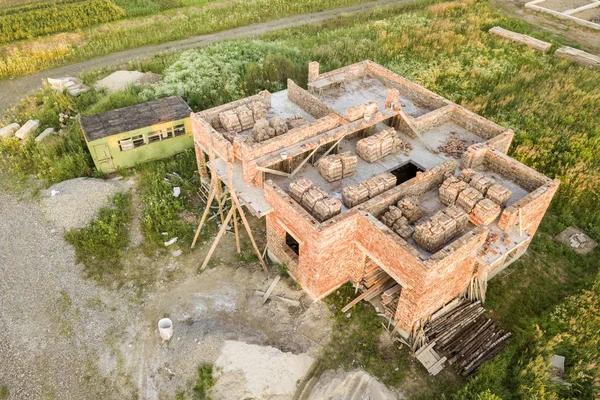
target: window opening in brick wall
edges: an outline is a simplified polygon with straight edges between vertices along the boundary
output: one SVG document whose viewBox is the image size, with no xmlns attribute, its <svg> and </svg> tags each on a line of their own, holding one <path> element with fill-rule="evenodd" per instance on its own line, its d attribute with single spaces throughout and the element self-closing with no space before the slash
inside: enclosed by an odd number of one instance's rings
<svg viewBox="0 0 600 400">
<path fill-rule="evenodd" d="M 299 255 L 299 244 L 287 231 L 286 233 L 286 238 L 285 236 L 286 245 L 297 255 Z"/>
</svg>

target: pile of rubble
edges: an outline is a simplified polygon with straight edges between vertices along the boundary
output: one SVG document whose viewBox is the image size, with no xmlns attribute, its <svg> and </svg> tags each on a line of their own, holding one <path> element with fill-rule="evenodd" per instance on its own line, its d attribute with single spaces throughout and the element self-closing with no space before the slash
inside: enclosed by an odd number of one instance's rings
<svg viewBox="0 0 600 400">
<path fill-rule="evenodd" d="M 467 227 L 469 220 L 469 216 L 465 211 L 454 205 L 452 205 L 443 210 L 439 211 L 428 220 L 421 224 L 415 226 L 414 238 L 418 245 L 425 250 L 432 253 L 438 250 L 451 240 L 458 235 Z"/>
<path fill-rule="evenodd" d="M 423 213 L 417 201 L 410 197 L 405 197 L 398 202 L 396 206 L 393 205 L 389 207 L 387 212 L 384 213 L 381 219 L 382 222 L 393 230 L 401 237 L 406 240 L 410 238 L 414 232 L 414 228 L 410 225 L 412 224 L 422 217 Z"/>
<path fill-rule="evenodd" d="M 309 179 L 303 178 L 295 181 L 290 184 L 290 196 L 294 199 L 321 222 L 322 222 L 333 217 L 341 212 L 342 203 L 336 198 L 329 196 L 329 194 L 320 188 L 316 187 Z"/>
<path fill-rule="evenodd" d="M 399 151 L 408 152 L 412 149 L 412 145 L 408 142 L 398 136 L 393 127 L 358 141 L 356 147 L 358 155 L 364 160 L 371 163 L 385 156 L 399 152 Z"/>
<path fill-rule="evenodd" d="M 453 132 L 450 137 L 445 144 L 438 147 L 437 151 L 445 154 L 446 156 L 460 158 L 467 149 L 469 145 L 465 141 L 461 139 Z"/>
<path fill-rule="evenodd" d="M 589 240 L 586 236 L 585 234 L 580 233 L 576 233 L 569 237 L 569 242 L 572 248 L 579 248 L 584 246 L 588 244 Z"/>
<path fill-rule="evenodd" d="M 351 208 L 368 200 L 392 188 L 396 185 L 396 177 L 392 174 L 386 172 L 356 184 L 344 187 L 342 194 L 343 203 L 349 208 Z"/>
<path fill-rule="evenodd" d="M 318 163 L 318 169 L 321 176 L 329 182 L 333 182 L 345 178 L 354 174 L 356 170 L 357 160 L 357 155 L 349 151 L 337 154 L 327 156 L 320 159 Z"/>
<path fill-rule="evenodd" d="M 54 90 L 62 92 L 66 91 L 73 96 L 77 96 L 90 90 L 90 87 L 84 84 L 82 80 L 74 77 L 66 77 L 55 79 L 51 78 L 47 78 L 47 82 L 50 87 Z"/>
</svg>

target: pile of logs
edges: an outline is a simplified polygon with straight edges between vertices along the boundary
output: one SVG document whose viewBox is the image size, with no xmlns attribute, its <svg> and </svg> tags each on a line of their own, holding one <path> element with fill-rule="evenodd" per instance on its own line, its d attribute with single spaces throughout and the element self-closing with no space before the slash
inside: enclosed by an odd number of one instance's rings
<svg viewBox="0 0 600 400">
<path fill-rule="evenodd" d="M 462 376 L 470 376 L 484 362 L 492 358 L 502 350 L 511 334 L 500 329 L 495 322 L 483 316 L 484 310 L 479 301 L 472 303 L 466 299 L 462 299 L 452 308 L 444 314 L 436 316 L 426 323 L 423 329 L 429 343 L 435 343 L 434 349 L 445 356 L 450 364 L 456 364 Z"/>
</svg>

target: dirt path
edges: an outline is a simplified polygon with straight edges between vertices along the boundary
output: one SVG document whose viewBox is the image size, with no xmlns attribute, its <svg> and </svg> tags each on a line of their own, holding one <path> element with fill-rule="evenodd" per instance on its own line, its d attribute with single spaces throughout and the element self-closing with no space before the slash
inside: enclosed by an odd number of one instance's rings
<svg viewBox="0 0 600 400">
<path fill-rule="evenodd" d="M 349 15 L 356 14 L 381 7 L 385 7 L 409 3 L 416 0 L 382 0 L 309 14 L 298 15 L 286 18 L 251 25 L 201 36 L 196 36 L 181 40 L 169 42 L 157 45 L 137 48 L 119 52 L 77 63 L 39 72 L 32 75 L 0 82 L 0 118 L 5 110 L 15 104 L 19 100 L 36 89 L 40 88 L 44 79 L 50 77 L 54 78 L 77 75 L 87 71 L 123 65 L 132 60 L 149 57 L 158 54 L 165 54 L 208 45 L 222 41 L 250 37 L 273 31 L 322 21 L 333 18 L 342 14 Z"/>
</svg>

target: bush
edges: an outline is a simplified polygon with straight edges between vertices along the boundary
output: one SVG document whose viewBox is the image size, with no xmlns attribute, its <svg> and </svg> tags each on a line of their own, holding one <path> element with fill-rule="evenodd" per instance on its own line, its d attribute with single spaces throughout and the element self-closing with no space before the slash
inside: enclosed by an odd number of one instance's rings
<svg viewBox="0 0 600 400">
<path fill-rule="evenodd" d="M 116 20 L 125 16 L 124 10 L 109 0 L 90 0 L 88 1 L 64 2 L 58 3 L 50 2 L 37 4 L 20 8 L 9 9 L 0 18 L 0 44 L 24 39 L 29 39 L 53 33 L 70 31 L 92 25 Z"/>
</svg>

